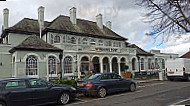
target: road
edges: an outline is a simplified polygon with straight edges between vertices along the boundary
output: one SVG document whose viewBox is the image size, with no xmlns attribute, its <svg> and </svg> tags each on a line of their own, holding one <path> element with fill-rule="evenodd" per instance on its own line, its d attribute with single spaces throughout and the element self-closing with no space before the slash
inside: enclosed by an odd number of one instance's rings
<svg viewBox="0 0 190 106">
<path fill-rule="evenodd" d="M 158 81 L 154 83 L 147 83 L 138 85 L 137 91 L 133 92 L 126 92 L 117 94 L 113 94 L 109 95 L 105 98 L 82 98 L 77 101 L 72 102 L 66 106 L 69 106 L 112 106 L 164 106 L 173 105 L 183 100 L 190 98 L 190 82 L 186 82 L 174 81 L 175 82 L 166 81 L 158 82 Z"/>
</svg>

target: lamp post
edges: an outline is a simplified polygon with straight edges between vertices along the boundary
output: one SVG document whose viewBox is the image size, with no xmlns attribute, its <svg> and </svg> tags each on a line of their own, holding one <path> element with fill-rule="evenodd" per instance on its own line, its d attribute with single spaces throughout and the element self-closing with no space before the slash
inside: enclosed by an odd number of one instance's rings
<svg viewBox="0 0 190 106">
<path fill-rule="evenodd" d="M 60 52 L 59 56 L 60 62 L 60 70 L 61 68 L 60 73 L 60 79 L 62 79 L 62 62 L 63 56 L 63 52 Z"/>
<path fill-rule="evenodd" d="M 140 66 L 140 58 L 137 54 L 138 63 L 139 67 L 139 73 L 142 80 L 142 76 Z"/>
</svg>

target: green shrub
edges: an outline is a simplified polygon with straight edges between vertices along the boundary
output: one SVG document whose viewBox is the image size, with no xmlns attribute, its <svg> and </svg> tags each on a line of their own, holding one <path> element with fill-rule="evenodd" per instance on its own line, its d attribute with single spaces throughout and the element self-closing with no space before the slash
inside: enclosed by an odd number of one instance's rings
<svg viewBox="0 0 190 106">
<path fill-rule="evenodd" d="M 64 79 L 60 80 L 55 80 L 49 81 L 55 84 L 69 85 L 75 87 L 76 87 L 77 81 L 73 80 L 69 80 Z"/>
</svg>

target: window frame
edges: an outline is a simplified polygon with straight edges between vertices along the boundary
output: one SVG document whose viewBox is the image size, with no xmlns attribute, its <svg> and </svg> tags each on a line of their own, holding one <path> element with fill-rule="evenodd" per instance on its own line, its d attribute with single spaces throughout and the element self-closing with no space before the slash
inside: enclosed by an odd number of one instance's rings
<svg viewBox="0 0 190 106">
<path fill-rule="evenodd" d="M 28 88 L 27 84 L 25 80 L 12 80 L 8 81 L 5 83 L 3 88 L 6 90 L 19 89 L 23 89 Z M 9 86 L 11 87 L 9 88 L 6 87 L 8 83 L 12 83 L 10 82 L 17 82 L 18 85 L 16 86 L 11 86 L 13 87 Z M 19 87 L 19 82 L 23 82 L 24 84 L 24 86 L 20 87 L 22 86 Z"/>
<path fill-rule="evenodd" d="M 48 59 L 48 70 L 49 74 L 50 74 L 54 75 L 53 74 L 55 75 L 57 74 L 58 67 L 57 66 L 58 61 L 56 57 L 54 56 L 49 56 Z M 52 74 L 51 72 L 50 71 L 51 66 L 52 66 L 52 68 L 56 68 L 52 70 L 55 72 Z M 51 64 L 50 65 L 50 60 L 52 60 Z"/>
<path fill-rule="evenodd" d="M 73 73 L 73 58 L 70 56 L 66 56 L 64 59 L 64 74 L 69 74 Z"/>
<path fill-rule="evenodd" d="M 145 65 L 144 58 L 141 58 L 140 62 L 140 66 L 141 70 L 145 70 L 145 66 L 144 68 Z"/>
<path fill-rule="evenodd" d="M 29 55 L 26 59 L 26 75 L 29 76 L 38 76 L 38 61 L 37 57 L 33 55 Z M 29 59 L 30 59 L 30 60 L 29 61 Z M 32 73 L 34 74 L 31 74 Z"/>
<path fill-rule="evenodd" d="M 61 37 L 59 35 L 55 35 L 54 39 L 54 43 L 60 43 L 61 41 Z"/>
</svg>

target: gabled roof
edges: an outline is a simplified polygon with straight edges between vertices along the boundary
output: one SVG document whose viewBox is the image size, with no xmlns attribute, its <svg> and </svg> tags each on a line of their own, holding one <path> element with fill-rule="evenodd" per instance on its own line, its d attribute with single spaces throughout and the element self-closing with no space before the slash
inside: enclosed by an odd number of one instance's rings
<svg viewBox="0 0 190 106">
<path fill-rule="evenodd" d="M 152 54 L 146 51 L 134 44 L 130 44 L 130 46 L 128 43 L 128 47 L 134 48 L 138 49 L 136 50 L 137 54 L 136 52 L 137 55 L 149 56 L 153 56 L 155 54 Z"/>
<path fill-rule="evenodd" d="M 35 35 L 31 35 L 31 36 L 25 39 L 22 43 L 15 47 L 10 50 L 9 52 L 11 52 L 11 53 L 16 51 L 17 50 L 30 50 L 35 51 L 33 50 L 44 51 L 55 51 L 62 52 L 62 50 L 56 47 L 54 47 L 54 46 L 47 43 L 43 40 L 39 38 L 39 37 Z"/>
<path fill-rule="evenodd" d="M 77 24 L 75 25 L 72 24 L 70 20 L 70 17 L 61 15 L 59 16 L 51 22 L 44 21 L 44 28 L 43 32 L 50 31 L 66 32 L 77 33 L 81 35 L 86 35 L 102 37 L 125 40 L 127 40 L 127 39 L 119 35 L 110 29 L 104 26 L 103 25 L 103 30 L 99 28 L 95 22 L 90 21 L 81 19 L 77 19 Z M 8 32 L 17 33 L 27 33 L 34 34 L 38 35 L 39 33 L 39 27 L 38 20 L 31 19 L 27 18 L 25 18 L 23 19 L 15 25 L 5 30 L 2 35 L 4 38 Z"/>
<path fill-rule="evenodd" d="M 186 53 L 179 58 L 190 58 L 190 51 Z"/>
</svg>

